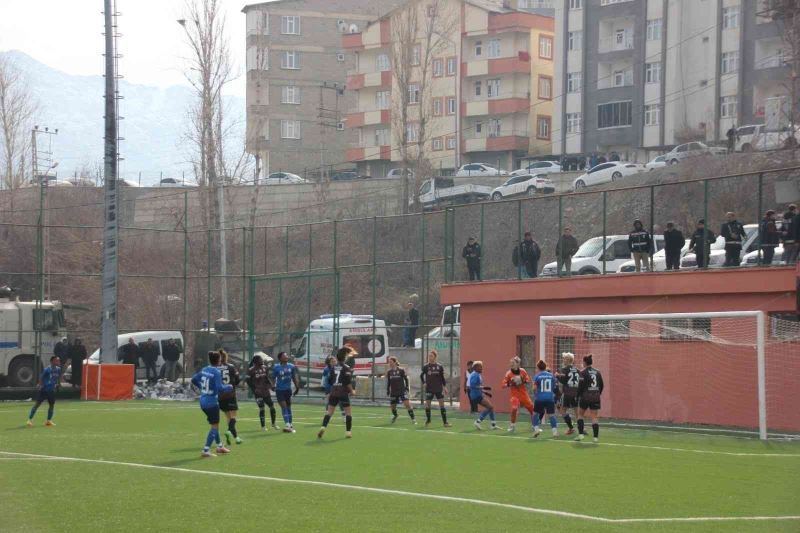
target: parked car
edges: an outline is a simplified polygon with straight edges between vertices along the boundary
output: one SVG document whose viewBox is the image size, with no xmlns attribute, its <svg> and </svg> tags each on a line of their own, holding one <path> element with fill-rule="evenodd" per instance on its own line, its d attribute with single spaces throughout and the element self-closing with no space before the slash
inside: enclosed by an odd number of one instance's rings
<svg viewBox="0 0 800 533">
<path fill-rule="evenodd" d="M 307 181 L 298 175 L 284 172 L 275 172 L 268 175 L 266 179 L 262 183 L 266 185 L 294 184 L 307 183 Z"/>
<path fill-rule="evenodd" d="M 72 177 L 67 179 L 63 181 L 65 181 L 76 187 L 95 187 L 96 185 L 95 181 L 91 179 L 83 177 Z"/>
<path fill-rule="evenodd" d="M 653 271 L 666 271 L 666 254 L 665 249 L 662 248 L 653 254 Z M 620 265 L 617 271 L 619 273 L 635 272 L 635 263 L 633 260 L 629 260 Z M 687 253 L 689 244 L 689 239 L 687 239 L 681 251 L 681 257 Z M 657 240 L 657 246 L 663 246 L 663 240 Z"/>
<path fill-rule="evenodd" d="M 469 177 L 492 176 L 507 176 L 508 172 L 504 170 L 495 168 L 481 163 L 472 163 L 461 166 L 456 173 L 456 177 Z"/>
<path fill-rule="evenodd" d="M 605 249 L 603 245 L 603 237 L 594 237 L 584 242 L 572 258 L 571 273 L 581 275 L 603 273 L 603 262 L 605 257 L 605 273 L 615 273 L 623 263 L 631 259 L 631 254 L 628 242 L 628 235 L 607 235 L 605 239 Z M 542 276 L 557 276 L 557 263 L 553 262 L 545 265 L 542 271 Z M 655 235 L 654 238 L 657 250 L 661 250 L 663 246 L 663 235 Z"/>
<path fill-rule="evenodd" d="M 187 182 L 182 179 L 168 177 L 160 180 L 159 185 L 161 187 L 197 187 L 197 184 L 192 182 Z"/>
<path fill-rule="evenodd" d="M 341 181 L 361 179 L 366 179 L 368 176 L 361 176 L 355 171 L 340 171 L 333 173 L 329 178 L 333 181 Z"/>
<path fill-rule="evenodd" d="M 492 200 L 499 200 L 513 196 L 524 195 L 533 196 L 538 193 L 551 193 L 555 191 L 555 187 L 551 180 L 545 175 L 537 175 L 526 174 L 512 176 L 502 185 L 493 190 L 491 196 Z"/>
<path fill-rule="evenodd" d="M 486 200 L 490 197 L 492 189 L 487 186 L 461 183 L 456 184 L 452 178 L 440 177 L 436 178 L 431 178 L 423 182 L 418 192 L 418 198 L 424 209 L 433 209 L 441 206 L 462 204 Z M 414 204 L 413 198 L 409 198 L 409 206 Z"/>
<path fill-rule="evenodd" d="M 743 256 L 740 266 L 745 267 L 749 267 L 758 266 L 758 262 L 759 252 L 757 248 Z M 775 248 L 773 259 L 771 265 L 784 265 L 782 258 L 784 250 L 783 245 L 779 243 Z M 763 258 L 763 250 L 761 254 Z"/>
<path fill-rule="evenodd" d="M 689 158 L 708 155 L 723 155 L 727 154 L 727 149 L 720 147 L 711 147 L 701 142 L 696 142 L 685 143 L 677 146 L 665 155 L 665 159 L 668 164 L 673 165 Z"/>
<path fill-rule="evenodd" d="M 70 182 L 66 180 L 60 180 L 54 177 L 47 177 L 46 182 L 46 187 L 73 187 L 74 185 Z M 23 187 L 38 187 L 43 180 L 40 178 L 38 181 L 28 182 L 21 186 Z"/>
<path fill-rule="evenodd" d="M 562 168 L 560 164 L 553 161 L 536 161 L 528 163 L 521 168 L 510 173 L 511 176 L 525 175 L 530 174 L 541 174 L 558 173 L 562 172 Z"/>
<path fill-rule="evenodd" d="M 725 261 L 725 240 L 720 234 L 710 246 L 708 268 L 723 268 Z M 744 256 L 757 249 L 758 229 L 758 224 L 748 224 L 744 226 L 746 235 L 742 244 L 742 255 Z M 697 268 L 696 253 L 688 253 L 681 259 L 681 268 Z"/>
<path fill-rule="evenodd" d="M 393 168 L 388 171 L 385 177 L 388 178 L 400 178 L 407 175 L 413 178 L 415 176 L 414 172 L 410 169 L 405 169 L 405 175 L 404 173 L 404 169 L 400 168 Z"/>
<path fill-rule="evenodd" d="M 643 166 L 639 164 L 615 161 L 598 164 L 574 180 L 573 187 L 576 191 L 587 187 L 618 180 L 637 173 L 643 171 Z"/>
<path fill-rule="evenodd" d="M 667 166 L 666 154 L 656 157 L 646 164 L 645 167 L 648 171 L 651 171 Z"/>
<path fill-rule="evenodd" d="M 795 126 L 795 134 L 791 135 L 791 127 L 785 127 L 778 130 L 769 131 L 764 124 L 757 125 L 748 125 L 737 128 L 737 138 L 735 146 L 735 151 L 746 152 L 772 150 L 795 147 L 797 144 L 797 139 L 800 134 L 800 127 Z"/>
</svg>

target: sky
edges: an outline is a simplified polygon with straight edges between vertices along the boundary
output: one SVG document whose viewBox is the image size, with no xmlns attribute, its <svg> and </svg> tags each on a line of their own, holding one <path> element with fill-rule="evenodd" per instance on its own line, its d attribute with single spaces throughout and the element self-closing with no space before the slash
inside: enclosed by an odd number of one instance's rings
<svg viewBox="0 0 800 533">
<path fill-rule="evenodd" d="M 47 65 L 74 75 L 101 75 L 103 71 L 103 0 L 0 0 L 0 50 L 20 50 Z M 124 56 L 120 61 L 120 74 L 131 83 L 164 87 L 187 83 L 183 74 L 188 50 L 183 31 L 176 21 L 180 18 L 187 0 L 117 0 L 117 9 L 122 15 L 119 20 L 121 37 L 118 52 Z M 226 92 L 231 95 L 244 96 L 245 90 L 244 61 L 245 57 L 245 15 L 240 11 L 248 0 L 220 0 L 223 7 L 236 80 L 229 85 Z"/>
</svg>

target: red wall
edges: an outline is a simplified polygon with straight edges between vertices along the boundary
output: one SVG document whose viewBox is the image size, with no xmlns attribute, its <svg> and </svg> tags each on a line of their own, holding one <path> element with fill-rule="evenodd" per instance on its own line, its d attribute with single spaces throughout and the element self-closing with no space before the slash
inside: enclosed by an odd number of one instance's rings
<svg viewBox="0 0 800 533">
<path fill-rule="evenodd" d="M 539 357 L 539 317 L 549 315 L 661 313 L 761 310 L 766 311 L 793 311 L 795 307 L 795 275 L 791 268 L 772 268 L 698 272 L 631 274 L 448 285 L 442 288 L 442 303 L 447 304 L 461 303 L 462 339 L 461 346 L 462 368 L 467 360 L 484 360 L 486 382 L 495 388 L 494 402 L 499 411 L 508 411 L 508 394 L 498 388 L 509 358 L 517 353 L 517 336 L 530 335 L 536 338 L 535 356 Z M 724 324 L 712 322 L 712 333 L 722 342 L 682 341 L 660 341 L 657 330 L 647 339 L 593 341 L 576 332 L 576 353 L 579 358 L 591 350 L 597 367 L 603 372 L 607 387 L 603 397 L 603 416 L 619 418 L 699 423 L 749 427 L 757 426 L 756 364 L 755 351 L 747 345 L 755 342 L 755 323 L 738 319 Z M 798 392 L 798 385 L 790 378 L 800 373 L 800 347 L 796 343 L 768 344 L 767 361 L 768 425 L 772 428 L 800 431 L 800 412 L 783 399 L 786 391 Z M 552 354 L 555 343 L 548 337 L 548 353 Z"/>
</svg>

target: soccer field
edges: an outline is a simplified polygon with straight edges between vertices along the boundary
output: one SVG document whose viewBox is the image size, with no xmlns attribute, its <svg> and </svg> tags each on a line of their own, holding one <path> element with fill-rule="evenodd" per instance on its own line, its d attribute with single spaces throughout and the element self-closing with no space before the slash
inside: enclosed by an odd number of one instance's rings
<svg viewBox="0 0 800 533">
<path fill-rule="evenodd" d="M 233 446 L 231 455 L 202 459 L 198 456 L 209 426 L 196 403 L 155 402 L 88 403 L 63 401 L 56 404 L 55 428 L 43 427 L 47 405 L 37 415 L 34 428 L 24 428 L 30 402 L 0 404 L 0 531 L 257 531 L 525 531 L 542 527 L 573 531 L 800 531 L 800 442 L 762 442 L 749 438 L 670 431 L 601 426 L 601 443 L 575 443 L 565 436 L 554 440 L 547 431 L 538 439 L 531 439 L 525 423 L 518 423 L 518 433 L 475 431 L 470 418 L 453 413 L 453 429 L 443 429 L 436 409 L 431 429 L 411 425 L 403 409 L 396 424 L 390 424 L 388 408 L 354 407 L 354 439 L 345 439 L 340 415 L 336 414 L 323 441 L 316 438 L 323 407 L 316 405 L 295 405 L 296 434 L 260 431 L 255 403 L 241 402 L 239 430 L 245 443 Z"/>
</svg>

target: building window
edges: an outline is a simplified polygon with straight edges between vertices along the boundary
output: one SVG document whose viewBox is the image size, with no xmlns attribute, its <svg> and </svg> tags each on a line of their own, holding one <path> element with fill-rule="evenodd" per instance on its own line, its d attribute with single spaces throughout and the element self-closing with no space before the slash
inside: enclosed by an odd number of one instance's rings
<svg viewBox="0 0 800 533">
<path fill-rule="evenodd" d="M 474 51 L 474 55 L 479 58 L 482 54 L 482 41 L 476 41 Z"/>
<path fill-rule="evenodd" d="M 660 83 L 661 79 L 661 62 L 654 62 L 652 63 L 645 63 L 645 83 Z"/>
<path fill-rule="evenodd" d="M 432 139 L 432 147 L 433 151 L 439 151 L 443 150 L 443 140 L 441 137 L 437 137 Z"/>
<path fill-rule="evenodd" d="M 661 40 L 662 23 L 662 19 L 652 19 L 647 21 L 646 30 L 646 40 L 651 41 Z"/>
<path fill-rule="evenodd" d="M 446 61 L 446 76 L 455 76 L 457 68 L 457 57 L 449 57 Z"/>
<path fill-rule="evenodd" d="M 247 35 L 269 35 L 269 13 L 265 11 L 249 10 L 246 15 Z"/>
<path fill-rule="evenodd" d="M 387 129 L 375 129 L 375 140 L 376 146 L 386 146 L 390 144 L 390 131 Z"/>
<path fill-rule="evenodd" d="M 574 31 L 568 33 L 568 51 L 580 50 L 582 47 L 582 43 L 583 31 Z"/>
<path fill-rule="evenodd" d="M 575 93 L 580 92 L 581 88 L 582 80 L 582 73 L 580 72 L 567 73 L 567 93 Z"/>
<path fill-rule="evenodd" d="M 632 122 L 632 101 L 624 101 L 622 102 L 615 102 L 598 105 L 598 116 L 597 127 L 601 128 L 624 127 L 631 126 Z"/>
<path fill-rule="evenodd" d="M 475 132 L 478 134 L 482 133 L 482 131 L 483 123 L 479 121 L 474 124 L 474 126 Z"/>
<path fill-rule="evenodd" d="M 569 0 L 569 9 L 571 10 L 580 9 L 583 7 L 582 4 L 582 0 Z"/>
<path fill-rule="evenodd" d="M 737 96 L 725 96 L 720 98 L 720 113 L 722 118 L 736 118 L 738 113 L 738 100 Z"/>
<path fill-rule="evenodd" d="M 552 59 L 553 55 L 553 38 L 549 36 L 539 36 L 539 57 L 545 59 Z"/>
<path fill-rule="evenodd" d="M 412 65 L 418 65 L 420 64 L 421 52 L 421 46 L 419 45 L 414 45 L 412 49 L 411 62 Z"/>
<path fill-rule="evenodd" d="M 456 140 L 455 136 L 448 136 L 446 139 L 446 146 L 448 150 L 454 150 L 456 147 Z"/>
<path fill-rule="evenodd" d="M 390 108 L 391 99 L 391 95 L 390 91 L 376 91 L 376 108 L 379 110 L 385 110 Z"/>
<path fill-rule="evenodd" d="M 644 105 L 644 122 L 645 126 L 655 126 L 660 124 L 660 107 L 657 103 L 652 105 Z"/>
<path fill-rule="evenodd" d="M 633 82 L 633 71 L 630 69 L 626 70 L 619 70 L 613 72 L 613 87 L 619 87 L 630 86 Z"/>
<path fill-rule="evenodd" d="M 738 70 L 739 56 L 738 50 L 737 52 L 728 52 L 722 53 L 721 60 L 721 70 L 722 74 L 732 73 Z"/>
<path fill-rule="evenodd" d="M 382 54 L 377 54 L 376 63 L 376 67 L 379 72 L 389 71 L 391 67 L 390 64 L 390 59 L 388 54 Z"/>
<path fill-rule="evenodd" d="M 300 122 L 295 120 L 281 120 L 281 137 L 284 139 L 301 139 L 300 130 Z"/>
<path fill-rule="evenodd" d="M 419 84 L 410 84 L 408 87 L 408 96 L 409 104 L 419 104 L 420 93 Z"/>
<path fill-rule="evenodd" d="M 739 15 L 740 11 L 739 6 L 731 6 L 722 9 L 722 21 L 723 29 L 734 29 L 739 27 Z"/>
<path fill-rule="evenodd" d="M 495 98 L 499 96 L 500 92 L 500 79 L 491 79 L 486 81 L 487 87 L 487 97 L 491 98 Z"/>
<path fill-rule="evenodd" d="M 300 16 L 281 16 L 281 33 L 289 35 L 300 35 Z"/>
<path fill-rule="evenodd" d="M 269 59 L 268 49 L 256 46 L 252 46 L 247 48 L 246 63 L 247 71 L 256 70 L 269 70 L 269 64 L 268 57 Z"/>
<path fill-rule="evenodd" d="M 500 57 L 500 39 L 490 39 L 488 42 L 488 47 L 487 54 L 489 58 L 495 58 Z"/>
<path fill-rule="evenodd" d="M 581 132 L 582 113 L 566 113 L 567 134 L 577 134 Z"/>
<path fill-rule="evenodd" d="M 439 77 L 443 76 L 443 59 L 434 59 L 432 63 L 432 69 L 433 77 Z"/>
<path fill-rule="evenodd" d="M 543 116 L 537 116 L 537 139 L 549 140 L 551 133 L 551 117 Z"/>
<path fill-rule="evenodd" d="M 296 51 L 283 51 L 281 57 L 281 69 L 300 69 L 300 52 Z"/>
<path fill-rule="evenodd" d="M 282 89 L 282 104 L 300 104 L 300 87 L 294 86 L 283 86 Z"/>
<path fill-rule="evenodd" d="M 481 96 L 482 90 L 482 82 L 480 81 L 475 81 L 474 84 L 474 88 L 475 96 Z"/>
<path fill-rule="evenodd" d="M 438 97 L 434 97 L 432 100 L 433 111 L 433 115 L 436 116 L 441 116 L 442 114 L 443 109 L 442 98 Z"/>
<path fill-rule="evenodd" d="M 502 121 L 499 119 L 490 119 L 488 125 L 488 137 L 500 137 L 502 130 Z"/>
<path fill-rule="evenodd" d="M 408 143 L 413 143 L 418 142 L 419 131 L 418 124 L 413 123 L 411 124 L 407 124 L 406 130 L 407 140 Z"/>
<path fill-rule="evenodd" d="M 455 115 L 456 113 L 456 98 L 454 97 L 447 97 L 447 114 L 450 115 Z"/>
<path fill-rule="evenodd" d="M 552 78 L 548 76 L 544 76 L 540 75 L 538 79 L 538 97 L 541 99 L 550 100 L 552 97 Z"/>
</svg>

